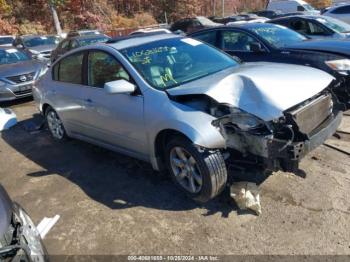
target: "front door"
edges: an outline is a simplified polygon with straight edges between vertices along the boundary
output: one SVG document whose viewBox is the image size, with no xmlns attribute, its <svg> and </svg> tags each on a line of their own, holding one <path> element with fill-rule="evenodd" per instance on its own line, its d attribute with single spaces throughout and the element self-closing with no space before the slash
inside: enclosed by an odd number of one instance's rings
<svg viewBox="0 0 350 262">
<path fill-rule="evenodd" d="M 97 50 L 88 52 L 87 65 L 88 76 L 85 94 L 86 116 L 85 123 L 90 127 L 89 135 L 98 141 L 103 143 L 107 143 L 125 150 L 143 154 L 147 154 L 147 135 L 144 128 L 143 97 L 140 91 L 135 92 L 135 94 L 109 94 L 104 89 L 104 83 L 123 79 L 134 84 L 133 80 L 128 73 L 113 55 L 104 51 Z"/>
</svg>

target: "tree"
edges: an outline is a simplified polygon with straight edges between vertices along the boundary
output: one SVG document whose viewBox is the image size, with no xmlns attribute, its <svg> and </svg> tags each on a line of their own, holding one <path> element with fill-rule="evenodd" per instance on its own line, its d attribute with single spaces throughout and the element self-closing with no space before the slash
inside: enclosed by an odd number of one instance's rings
<svg viewBox="0 0 350 262">
<path fill-rule="evenodd" d="M 49 5 L 52 15 L 54 23 L 55 28 L 58 35 L 60 35 L 62 34 L 62 30 L 58 16 L 56 8 L 56 3 L 57 5 L 59 0 L 49 0 Z"/>
</svg>

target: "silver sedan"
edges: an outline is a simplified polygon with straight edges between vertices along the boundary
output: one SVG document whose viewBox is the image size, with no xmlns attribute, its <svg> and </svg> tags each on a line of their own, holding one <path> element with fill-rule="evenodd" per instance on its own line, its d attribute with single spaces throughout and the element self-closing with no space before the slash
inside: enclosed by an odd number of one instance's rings
<svg viewBox="0 0 350 262">
<path fill-rule="evenodd" d="M 0 47 L 0 102 L 4 101 L 8 101 L 30 96 L 32 95 L 32 87 L 34 82 L 47 71 L 47 66 L 37 61 L 33 60 L 29 57 L 23 52 L 15 48 L 11 47 Z"/>
<path fill-rule="evenodd" d="M 264 170 L 284 170 L 293 172 L 297 170 L 300 159 L 334 133 L 340 123 L 342 114 L 336 110 L 336 103 L 328 89 L 335 81 L 331 75 L 319 70 L 302 66 L 267 63 L 241 65 L 232 58 L 220 51 L 194 39 L 168 34 L 152 34 L 118 39 L 109 43 L 81 48 L 67 54 L 54 63 L 48 73 L 37 83 L 33 93 L 40 111 L 45 115 L 50 132 L 55 139 L 62 140 L 68 137 L 79 139 L 150 162 L 156 170 L 168 170 L 175 182 L 184 192 L 197 201 L 204 202 L 213 198 L 221 192 L 226 185 L 230 163 L 243 159 Z"/>
</svg>

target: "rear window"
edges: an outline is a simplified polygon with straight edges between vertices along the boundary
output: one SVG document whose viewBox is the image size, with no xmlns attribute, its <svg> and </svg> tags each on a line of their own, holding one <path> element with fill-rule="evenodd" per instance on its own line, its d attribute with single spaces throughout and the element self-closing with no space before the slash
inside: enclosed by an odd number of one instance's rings
<svg viewBox="0 0 350 262">
<path fill-rule="evenodd" d="M 53 80 L 63 82 L 75 84 L 82 84 L 83 82 L 82 73 L 82 69 L 84 53 L 80 53 L 72 55 L 71 55 L 62 59 L 61 61 L 54 66 L 53 71 Z"/>
</svg>

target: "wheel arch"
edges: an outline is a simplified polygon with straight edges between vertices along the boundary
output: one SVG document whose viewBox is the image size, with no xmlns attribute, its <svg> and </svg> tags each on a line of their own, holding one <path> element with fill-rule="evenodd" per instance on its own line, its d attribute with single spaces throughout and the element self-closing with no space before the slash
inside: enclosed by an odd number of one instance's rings
<svg viewBox="0 0 350 262">
<path fill-rule="evenodd" d="M 154 143 L 154 154 L 156 163 L 152 163 L 155 168 L 156 169 L 161 171 L 165 170 L 164 160 L 164 151 L 166 143 L 172 138 L 178 136 L 180 136 L 193 142 L 189 137 L 182 132 L 175 129 L 174 129 L 168 128 L 170 129 L 164 129 L 158 132 L 158 133 L 155 138 Z"/>
</svg>

